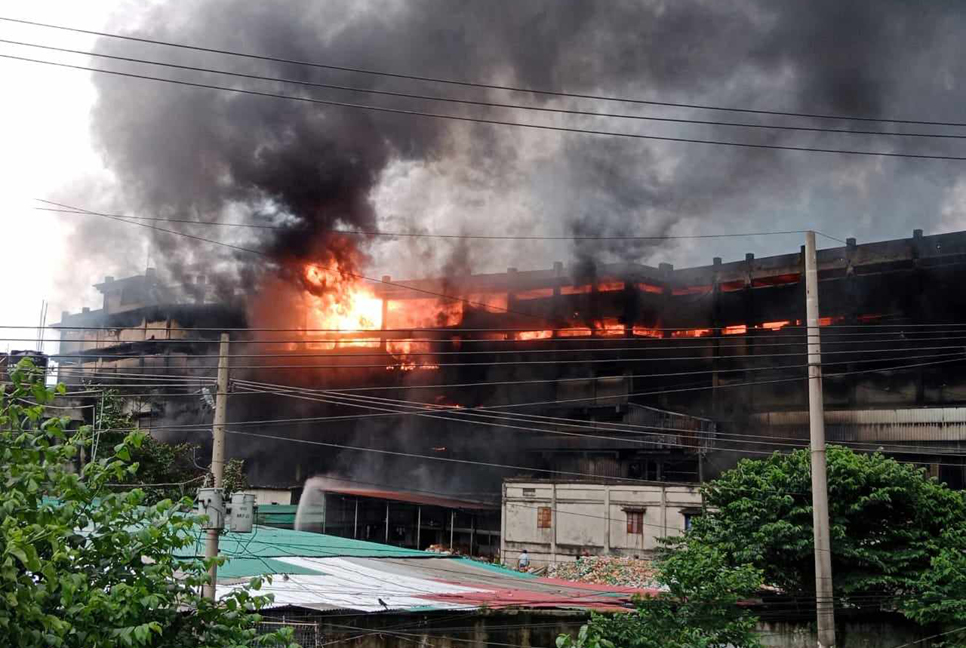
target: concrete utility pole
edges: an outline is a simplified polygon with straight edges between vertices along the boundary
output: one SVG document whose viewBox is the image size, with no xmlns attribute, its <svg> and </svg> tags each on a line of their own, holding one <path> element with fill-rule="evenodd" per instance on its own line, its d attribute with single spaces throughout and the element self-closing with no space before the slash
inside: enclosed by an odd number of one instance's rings
<svg viewBox="0 0 966 648">
<path fill-rule="evenodd" d="M 809 410 L 813 515 L 818 643 L 819 648 L 834 648 L 835 639 L 834 611 L 829 526 L 826 452 L 819 319 L 818 277 L 815 232 L 806 231 L 805 263 Z"/>
<path fill-rule="evenodd" d="M 211 466 L 210 468 L 213 476 L 213 487 L 218 490 L 223 489 L 225 457 L 225 446 L 227 399 L 229 380 L 228 363 L 229 333 L 222 333 L 220 341 L 213 427 L 213 440 Z M 207 533 L 205 555 L 206 559 L 218 557 L 219 547 L 220 528 L 208 528 Z M 209 570 L 209 583 L 205 588 L 204 595 L 211 600 L 215 600 L 217 573 L 217 566 L 213 564 Z"/>
</svg>

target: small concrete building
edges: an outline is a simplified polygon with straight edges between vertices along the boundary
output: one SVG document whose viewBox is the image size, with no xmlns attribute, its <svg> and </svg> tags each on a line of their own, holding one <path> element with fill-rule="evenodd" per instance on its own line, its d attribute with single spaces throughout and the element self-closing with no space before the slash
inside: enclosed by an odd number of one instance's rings
<svg viewBox="0 0 966 648">
<path fill-rule="evenodd" d="M 555 562 L 573 561 L 582 554 L 651 557 L 659 545 L 659 539 L 680 534 L 690 525 L 691 518 L 702 513 L 702 501 L 697 485 L 656 482 L 604 480 L 584 481 L 506 479 L 503 485 L 501 532 L 501 555 L 505 564 L 515 565 L 521 552 L 526 548 L 533 567 Z"/>
</svg>

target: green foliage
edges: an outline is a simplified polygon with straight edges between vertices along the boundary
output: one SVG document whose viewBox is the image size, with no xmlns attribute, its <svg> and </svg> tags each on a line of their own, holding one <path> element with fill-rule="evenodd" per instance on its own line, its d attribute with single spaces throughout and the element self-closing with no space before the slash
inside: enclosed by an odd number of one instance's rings
<svg viewBox="0 0 966 648">
<path fill-rule="evenodd" d="M 756 648 L 760 645 L 754 631 L 758 620 L 739 605 L 740 601 L 755 594 L 761 584 L 761 571 L 751 566 L 729 567 L 722 552 L 703 545 L 683 545 L 673 551 L 667 552 L 658 564 L 656 580 L 663 588 L 659 596 L 637 599 L 634 611 L 626 613 L 594 614 L 589 624 L 581 628 L 576 640 L 562 634 L 557 641 L 558 648 Z"/>
<path fill-rule="evenodd" d="M 930 559 L 930 568 L 921 574 L 915 588 L 915 596 L 906 598 L 903 602 L 903 611 L 908 617 L 921 624 L 955 624 L 958 628 L 966 624 L 966 531 L 961 528 L 951 528 L 946 531 L 943 538 L 943 547 Z M 957 639 L 961 646 L 966 639 L 960 635 Z"/>
<path fill-rule="evenodd" d="M 270 599 L 239 590 L 214 603 L 200 596 L 200 587 L 207 577 L 207 563 L 194 558 L 178 558 L 176 553 L 194 545 L 200 519 L 190 513 L 190 500 L 149 502 L 143 489 L 113 491 L 106 486 L 136 476 L 139 466 L 130 459 L 145 447 L 146 435 L 135 430 L 111 447 L 103 445 L 96 461 L 85 464 L 81 473 L 70 469 L 81 451 L 90 451 L 90 428 L 67 434 L 66 419 L 46 418 L 44 407 L 56 394 L 43 385 L 43 374 L 34 370 L 28 361 L 22 361 L 11 375 L 13 383 L 0 394 L 0 578 L 0 634 L 8 647 L 41 647 L 115 646 L 164 648 L 249 646 L 290 640 L 291 631 L 275 636 L 256 637 L 257 611 Z"/>
<path fill-rule="evenodd" d="M 843 447 L 828 447 L 828 477 L 833 576 L 836 597 L 903 595 L 916 590 L 923 576 L 932 568 L 933 558 L 952 545 L 948 529 L 966 529 L 966 504 L 961 494 L 926 476 L 923 471 L 877 454 L 860 454 Z M 776 454 L 764 460 L 745 460 L 705 488 L 706 503 L 714 512 L 696 520 L 688 537 L 688 543 L 700 543 L 724 550 L 730 564 L 754 564 L 764 571 L 765 581 L 794 595 L 811 596 L 815 595 L 810 465 L 807 449 L 788 454 Z"/>
<path fill-rule="evenodd" d="M 190 443 L 171 444 L 146 436 L 141 446 L 131 450 L 131 461 L 140 465 L 136 473 L 125 475 L 117 484 L 142 485 L 150 501 L 159 501 L 166 498 L 175 499 L 186 496 L 194 496 L 198 488 L 211 480 L 210 473 L 198 463 L 198 446 Z M 95 434 L 97 446 L 110 448 L 121 442 L 130 431 L 136 428 L 136 422 L 125 409 L 125 402 L 121 394 L 114 390 L 107 390 L 103 398 L 97 400 L 94 430 L 105 430 Z M 247 487 L 243 462 L 237 459 L 230 459 L 225 466 L 223 487 L 228 498 L 233 492 Z"/>
<path fill-rule="evenodd" d="M 582 625 L 576 638 L 566 634 L 562 634 L 557 637 L 556 642 L 557 648 L 615 648 L 615 644 L 611 640 L 601 637 L 602 633 L 595 628 L 592 624 Z"/>
</svg>

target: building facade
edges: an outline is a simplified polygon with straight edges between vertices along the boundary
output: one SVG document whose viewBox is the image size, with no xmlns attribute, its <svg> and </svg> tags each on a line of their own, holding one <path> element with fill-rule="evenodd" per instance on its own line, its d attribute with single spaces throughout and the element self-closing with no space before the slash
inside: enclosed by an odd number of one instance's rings
<svg viewBox="0 0 966 648">
<path fill-rule="evenodd" d="M 534 567 L 556 562 L 572 561 L 585 554 L 649 558 L 659 546 L 660 539 L 679 535 L 689 526 L 691 519 L 702 512 L 702 498 L 696 486 L 648 482 L 578 481 L 506 479 L 503 486 L 501 553 L 504 564 L 516 564 L 521 551 L 526 550 Z"/>
</svg>

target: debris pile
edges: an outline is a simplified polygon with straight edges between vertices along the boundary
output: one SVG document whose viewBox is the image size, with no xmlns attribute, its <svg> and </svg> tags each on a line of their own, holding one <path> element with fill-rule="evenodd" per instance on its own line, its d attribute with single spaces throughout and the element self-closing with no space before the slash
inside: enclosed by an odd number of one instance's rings
<svg viewBox="0 0 966 648">
<path fill-rule="evenodd" d="M 547 573 L 548 577 L 579 582 L 643 588 L 653 586 L 654 571 L 650 561 L 632 558 L 596 556 L 597 557 L 582 557 L 574 562 L 558 563 L 550 565 Z"/>
<path fill-rule="evenodd" d="M 439 544 L 432 544 L 427 547 L 424 551 L 446 555 L 451 555 L 455 552 L 451 548 L 445 545 Z"/>
</svg>

